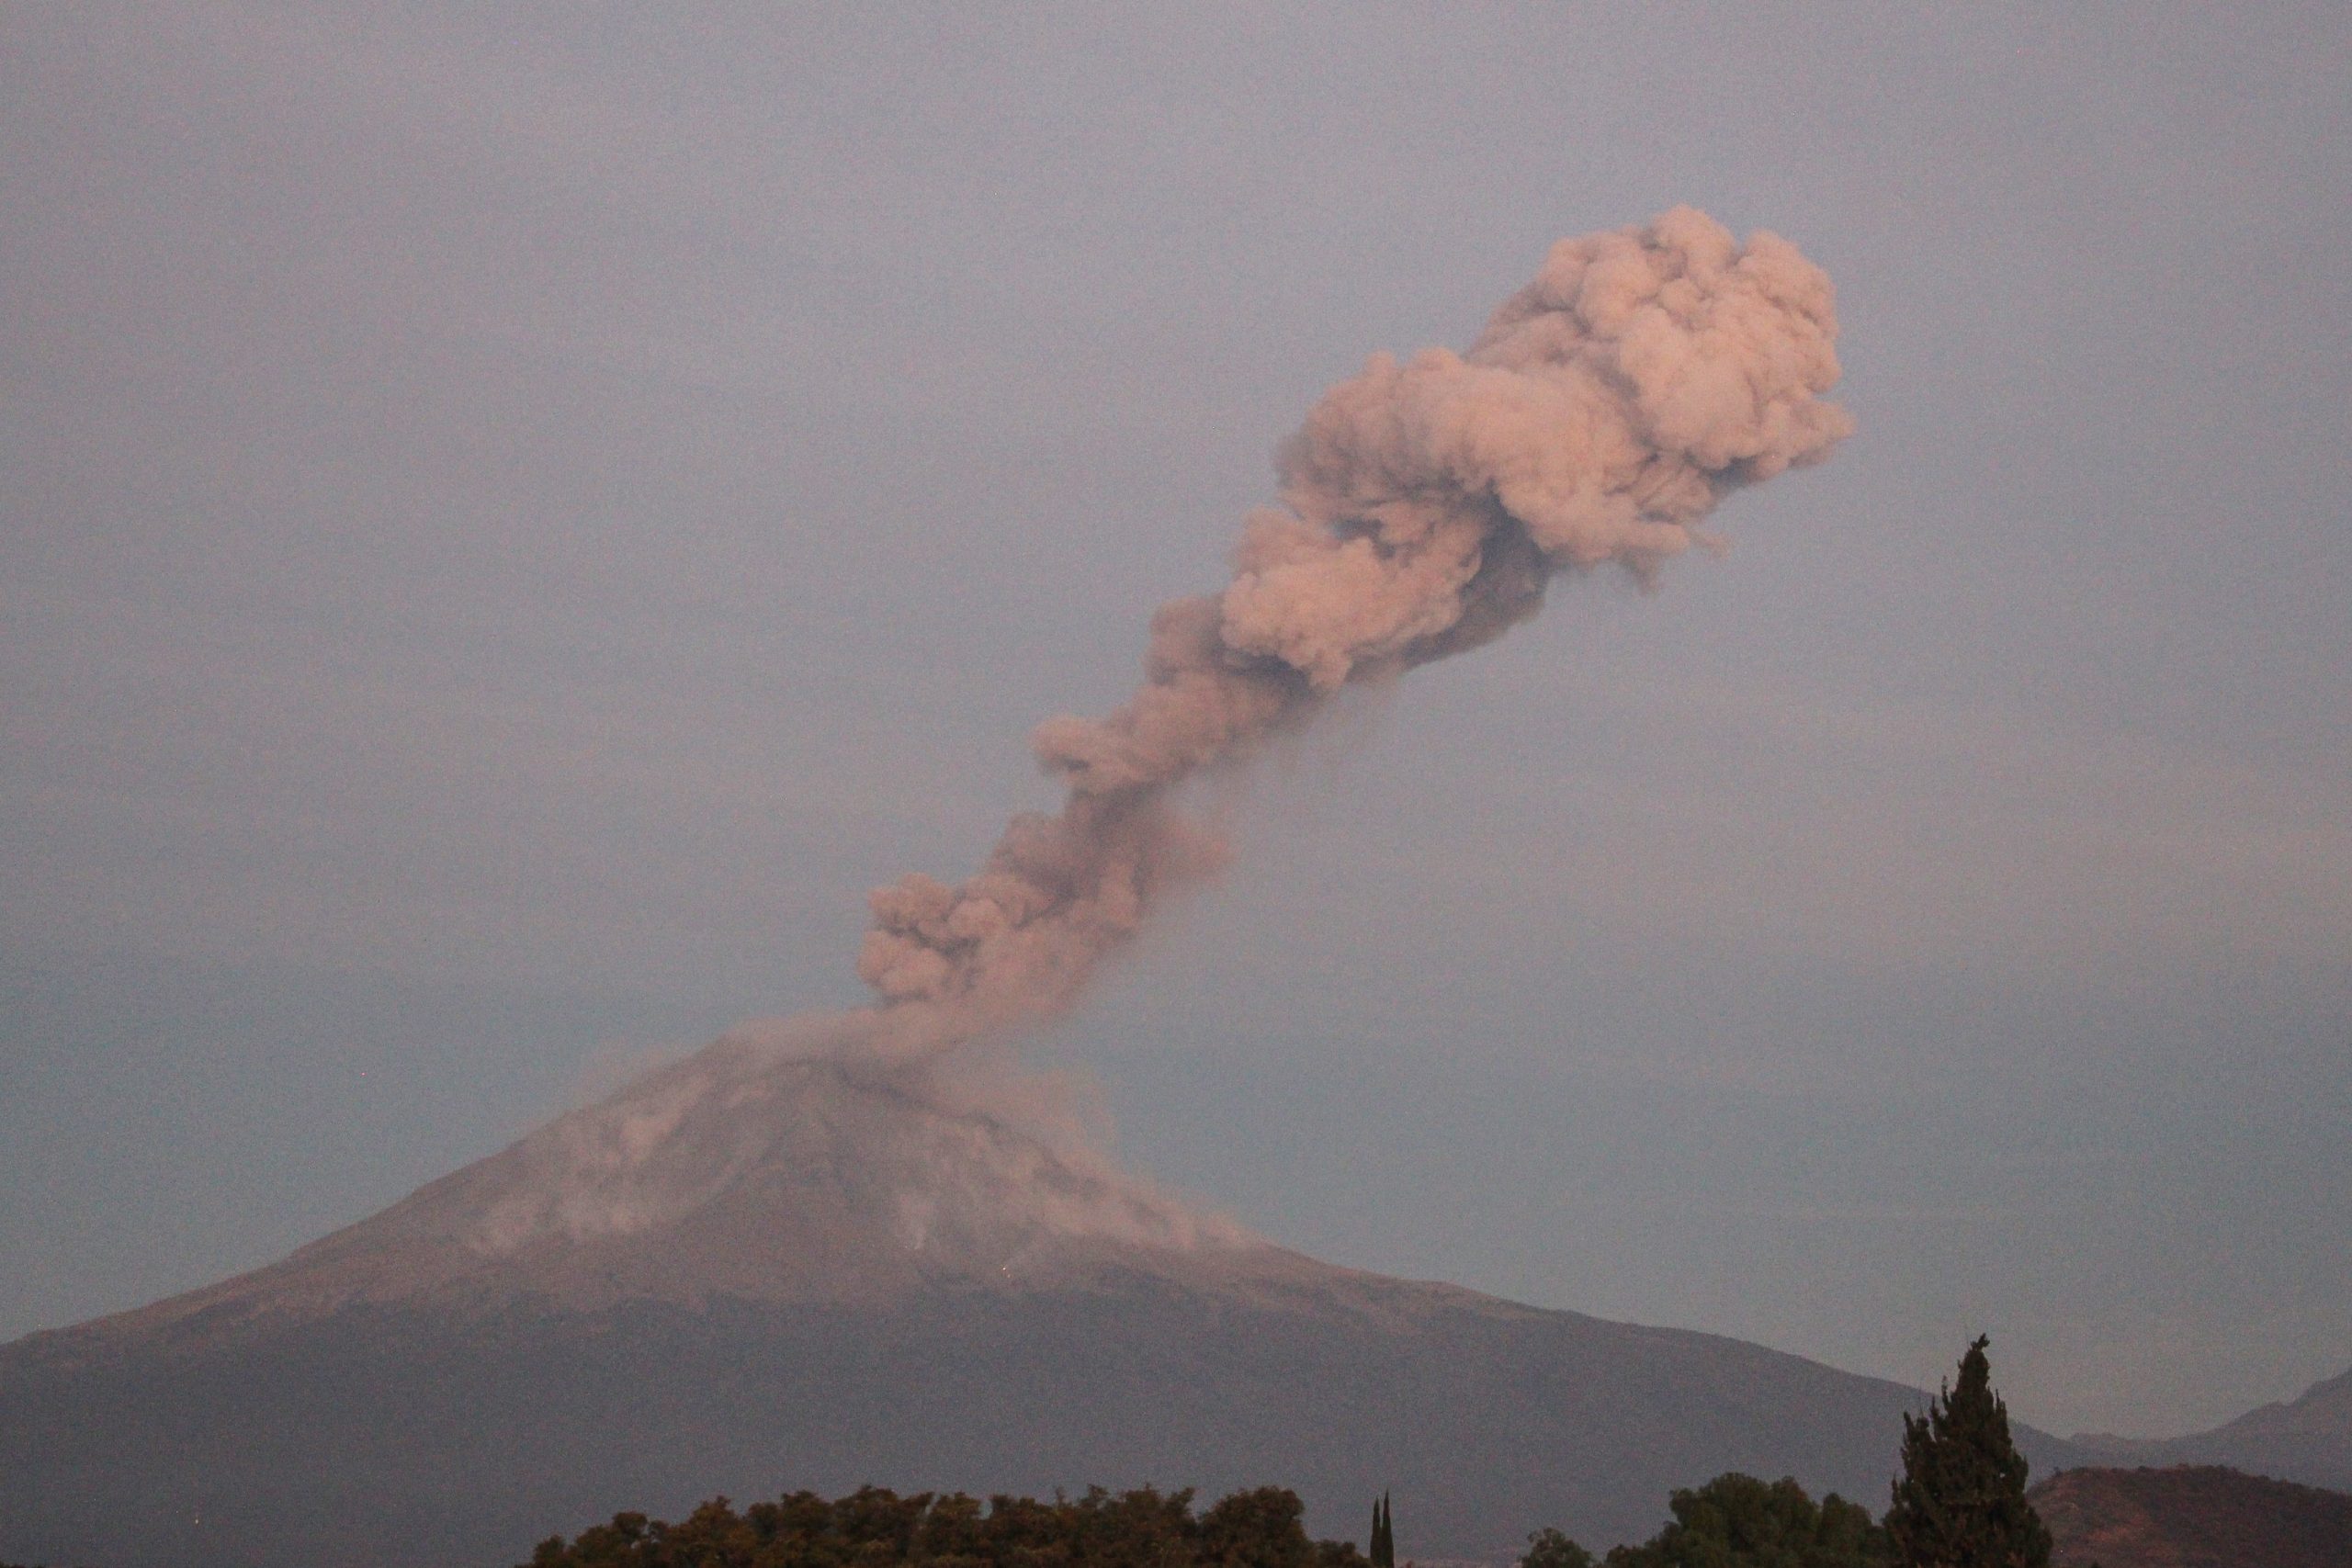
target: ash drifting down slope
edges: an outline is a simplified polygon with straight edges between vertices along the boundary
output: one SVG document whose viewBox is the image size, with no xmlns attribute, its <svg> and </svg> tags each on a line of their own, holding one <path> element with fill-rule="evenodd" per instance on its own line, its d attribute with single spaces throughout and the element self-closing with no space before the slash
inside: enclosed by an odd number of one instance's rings
<svg viewBox="0 0 2352 1568">
<path fill-rule="evenodd" d="M 501 1153 L 430 1184 L 382 1213 L 302 1248 L 279 1264 L 117 1320 L 141 1328 L 267 1314 L 311 1317 L 359 1303 L 474 1306 L 521 1300 L 571 1309 L 642 1300 L 694 1304 L 722 1296 L 766 1302 L 886 1303 L 927 1286 L 1003 1288 L 1069 1281 L 1108 1258 L 1149 1271 L 1180 1256 L 1218 1268 L 1285 1256 L 1229 1220 L 1197 1211 L 1116 1168 L 1096 1146 L 1064 1085 L 985 1057 L 907 1059 L 875 1054 L 870 1016 L 854 1015 L 742 1026 L 699 1053 L 550 1123 Z"/>
<path fill-rule="evenodd" d="M 1733 1467 L 1861 1493 L 1880 1483 L 1909 1391 L 1710 1337 L 1628 1327 L 1336 1269 L 1281 1249 L 1117 1170 L 1048 1085 L 1011 1066 L 1005 1043 L 1063 1009 L 1163 900 L 1215 871 L 1226 852 L 1179 808 L 1182 784 L 1310 720 L 1336 691 L 1480 646 L 1535 613 L 1554 575 L 1612 566 L 1650 579 L 1731 490 L 1825 457 L 1850 424 L 1823 396 L 1838 376 L 1829 281 L 1781 239 L 1731 234 L 1686 208 L 1641 227 L 1561 243 L 1466 352 L 1376 358 L 1322 399 L 1280 455 L 1281 502 L 1249 518 L 1224 590 L 1167 604 L 1154 618 L 1142 686 L 1107 718 L 1051 720 L 1034 745 L 1069 793 L 1058 814 L 1015 818 L 978 874 L 953 886 L 918 874 L 877 892 L 858 969 L 878 999 L 861 1012 L 749 1028 L 260 1272 L 131 1314 L 0 1349 L 0 1553 L 143 1562 L 420 1562 L 515 1555 L 537 1535 L 625 1505 L 674 1510 L 718 1487 L 749 1496 L 784 1485 L 1042 1490 L 1081 1483 L 1297 1484 L 1331 1529 L 1379 1483 L 1424 1525 L 1423 1553 L 1501 1555 L 1541 1522 L 1594 1540 L 1647 1532 L 1668 1490 Z"/>
</svg>

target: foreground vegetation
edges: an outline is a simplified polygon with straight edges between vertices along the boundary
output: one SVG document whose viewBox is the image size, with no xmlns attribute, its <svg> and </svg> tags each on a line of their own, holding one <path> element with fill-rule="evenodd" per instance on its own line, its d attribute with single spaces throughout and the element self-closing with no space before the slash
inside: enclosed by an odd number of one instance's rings
<svg viewBox="0 0 2352 1568">
<path fill-rule="evenodd" d="M 627 1512 L 568 1542 L 557 1537 L 539 1545 L 528 1568 L 1368 1568 L 1368 1559 L 1351 1543 L 1310 1540 L 1303 1527 L 1303 1508 L 1295 1494 L 1277 1487 L 1234 1493 L 1196 1516 L 1190 1490 L 1163 1495 L 1149 1488 L 1115 1495 L 1095 1487 L 1073 1501 L 995 1496 L 987 1505 L 962 1494 L 907 1496 L 870 1485 L 831 1503 L 805 1492 L 737 1512 L 725 1498 L 713 1499 L 674 1526 Z"/>
<path fill-rule="evenodd" d="M 1675 1491 L 1668 1505 L 1673 1520 L 1647 1542 L 1616 1548 L 1599 1559 L 1556 1529 L 1541 1530 L 1532 1537 L 1520 1568 L 1890 1568 L 1897 1562 L 1886 1531 L 1864 1507 L 1832 1494 L 1816 1506 L 1792 1478 L 1770 1483 L 1740 1473 L 1726 1473 L 1696 1489 Z"/>
<path fill-rule="evenodd" d="M 1948 1385 L 1923 1418 L 1904 1417 L 1902 1467 L 1884 1521 L 1875 1523 L 1866 1508 L 1832 1494 L 1816 1506 L 1792 1478 L 1770 1483 L 1736 1472 L 1670 1496 L 1671 1522 L 1648 1542 L 1615 1548 L 1600 1560 L 1555 1529 L 1536 1532 L 1520 1568 L 2048 1568 L 2052 1540 L 2026 1496 L 2027 1462 L 2013 1446 L 2004 1403 L 1992 1392 L 1985 1338 L 1979 1337 L 1962 1356 L 1957 1385 Z"/>
<path fill-rule="evenodd" d="M 1191 1492 L 1091 1490 L 1075 1501 L 931 1495 L 907 1496 L 868 1486 L 831 1503 L 806 1491 L 738 1512 L 726 1498 L 715 1498 L 675 1525 L 628 1512 L 568 1541 L 559 1536 L 540 1544 L 526 1568 L 1392 1568 L 1395 1544 L 1385 1497 L 1375 1507 L 1370 1558 L 1351 1543 L 1308 1539 L 1298 1496 L 1279 1487 L 1235 1493 L 1196 1516 Z M 1615 1548 L 1600 1559 L 1555 1529 L 1535 1532 L 1520 1568 L 2046 1568 L 2052 1541 L 2025 1495 L 2026 1462 L 2011 1443 L 2005 1406 L 1992 1392 L 1984 1338 L 1964 1355 L 1958 1378 L 1919 1419 L 1905 1416 L 1902 1472 L 1884 1522 L 1833 1494 L 1816 1505 L 1795 1483 L 1730 1474 L 1670 1497 L 1671 1522 L 1648 1542 Z"/>
</svg>

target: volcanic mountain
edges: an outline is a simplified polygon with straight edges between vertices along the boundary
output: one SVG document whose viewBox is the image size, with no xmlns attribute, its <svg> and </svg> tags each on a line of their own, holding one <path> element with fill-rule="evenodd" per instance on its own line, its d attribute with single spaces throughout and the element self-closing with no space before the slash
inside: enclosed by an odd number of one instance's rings
<svg viewBox="0 0 2352 1568">
<path fill-rule="evenodd" d="M 856 1021 L 744 1030 L 266 1269 L 148 1308 L 0 1348 L 0 1556 L 113 1565 L 514 1562 L 537 1540 L 629 1507 L 676 1512 L 718 1491 L 746 1499 L 801 1487 L 1040 1493 L 1079 1487 L 1293 1485 L 1324 1534 L 1348 1529 L 1374 1494 L 1392 1490 L 1408 1553 L 1504 1560 L 1546 1523 L 1594 1543 L 1647 1533 L 1670 1490 L 1734 1468 L 1877 1503 L 1916 1391 L 1707 1334 L 1627 1325 L 1321 1264 L 1157 1191 L 1111 1164 L 1036 1077 L 889 1060 L 865 1049 Z M 2032 1433 L 2041 1464 L 2073 1456 Z"/>
</svg>

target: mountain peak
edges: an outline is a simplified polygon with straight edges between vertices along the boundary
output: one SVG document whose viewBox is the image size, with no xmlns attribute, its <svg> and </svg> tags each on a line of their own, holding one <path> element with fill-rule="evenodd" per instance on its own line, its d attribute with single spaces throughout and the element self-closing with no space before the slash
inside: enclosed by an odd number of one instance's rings
<svg viewBox="0 0 2352 1568">
<path fill-rule="evenodd" d="M 204 1314 L 228 1320 L 262 1313 L 317 1315 L 354 1302 L 481 1303 L 529 1297 L 565 1306 L 597 1306 L 629 1298 L 694 1303 L 721 1296 L 775 1302 L 884 1302 L 922 1288 L 1016 1290 L 1068 1285 L 1105 1269 L 1209 1279 L 1323 1269 L 1119 1169 L 1089 1134 L 1070 1085 L 1006 1066 L 904 1058 L 876 1049 L 866 1014 L 743 1025 L 692 1056 L 646 1075 L 599 1102 L 562 1115 L 503 1151 L 433 1182 L 382 1213 L 305 1247 L 277 1264 L 111 1322 L 152 1327 Z"/>
</svg>

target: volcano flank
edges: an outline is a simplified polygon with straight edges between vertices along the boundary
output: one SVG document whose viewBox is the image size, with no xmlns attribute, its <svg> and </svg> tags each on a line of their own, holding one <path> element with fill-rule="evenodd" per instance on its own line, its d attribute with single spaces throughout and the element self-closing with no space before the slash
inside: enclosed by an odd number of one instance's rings
<svg viewBox="0 0 2352 1568">
<path fill-rule="evenodd" d="M 680 1511 L 716 1491 L 748 1499 L 799 1487 L 1045 1493 L 1058 1487 L 1293 1485 L 1322 1531 L 1347 1529 L 1368 1495 L 1392 1489 L 1413 1554 L 1505 1559 L 1542 1523 L 1601 1542 L 1647 1532 L 1669 1491 L 1733 1468 L 1876 1500 L 1915 1391 L 1714 1336 L 1621 1325 L 1338 1268 L 1280 1247 L 1128 1177 L 1084 1140 L 1045 1079 L 875 1057 L 847 1021 L 743 1030 L 270 1267 L 169 1302 L 0 1348 L 0 1556 L 141 1565 L 511 1562 L 543 1536 L 628 1507 Z"/>
</svg>

